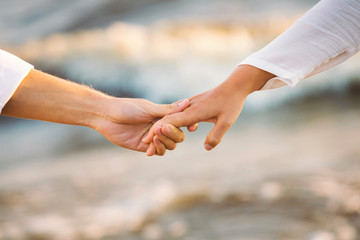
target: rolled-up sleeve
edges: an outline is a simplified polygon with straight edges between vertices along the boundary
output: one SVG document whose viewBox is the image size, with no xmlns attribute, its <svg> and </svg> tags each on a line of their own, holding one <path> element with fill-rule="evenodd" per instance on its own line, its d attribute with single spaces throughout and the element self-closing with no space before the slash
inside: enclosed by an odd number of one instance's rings
<svg viewBox="0 0 360 240">
<path fill-rule="evenodd" d="M 322 0 L 310 10 L 291 27 L 272 42 L 259 51 L 251 55 L 239 64 L 251 65 L 269 72 L 276 76 L 268 81 L 262 89 L 268 89 L 280 87 L 285 85 L 294 86 L 301 80 L 326 70 L 341 63 L 355 54 L 360 50 L 360 0 Z"/>
<path fill-rule="evenodd" d="M 7 103 L 23 80 L 29 73 L 34 67 L 30 64 L 15 56 L 7 52 L 0 49 L 0 114 L 6 103 Z"/>
</svg>

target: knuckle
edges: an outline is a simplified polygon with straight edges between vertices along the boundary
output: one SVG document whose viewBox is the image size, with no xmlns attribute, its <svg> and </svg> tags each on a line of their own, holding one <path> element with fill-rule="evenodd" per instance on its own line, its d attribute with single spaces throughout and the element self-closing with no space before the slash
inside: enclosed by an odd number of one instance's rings
<svg viewBox="0 0 360 240">
<path fill-rule="evenodd" d="M 161 128 L 160 128 L 156 131 L 156 135 L 155 135 L 158 139 L 162 141 L 163 139 L 164 141 L 164 136 L 161 130 Z"/>
<path fill-rule="evenodd" d="M 171 117 L 170 119 L 170 115 L 168 115 L 164 116 L 161 120 L 162 125 L 163 125 L 170 121 Z"/>
<path fill-rule="evenodd" d="M 227 129 L 231 127 L 232 126 L 232 122 L 228 120 L 224 120 L 221 124 L 223 127 Z"/>
</svg>

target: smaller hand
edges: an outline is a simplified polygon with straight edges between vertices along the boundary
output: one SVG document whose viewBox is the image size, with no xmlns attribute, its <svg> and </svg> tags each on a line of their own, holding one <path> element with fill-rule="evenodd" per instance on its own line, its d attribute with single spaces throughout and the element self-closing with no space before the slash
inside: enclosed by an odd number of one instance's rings
<svg viewBox="0 0 360 240">
<path fill-rule="evenodd" d="M 166 116 L 154 124 L 154 126 L 150 129 L 149 134 L 144 140 L 145 143 L 155 142 L 160 135 L 160 132 L 164 133 L 168 124 L 178 127 L 194 125 L 200 122 L 211 122 L 215 124 L 214 128 L 208 134 L 204 144 L 205 150 L 211 150 L 219 144 L 226 133 L 238 118 L 242 110 L 246 97 L 251 93 L 261 88 L 266 82 L 266 81 L 275 76 L 267 72 L 251 66 L 244 65 L 238 67 L 229 77 L 227 80 L 217 87 L 213 89 L 195 96 L 190 99 L 190 106 L 181 112 Z M 149 155 L 156 154 L 153 148 L 146 153 Z"/>
<path fill-rule="evenodd" d="M 215 124 L 214 128 L 209 133 L 205 141 L 204 146 L 206 150 L 211 150 L 219 144 L 225 134 L 237 119 L 242 109 L 247 94 L 240 92 L 227 92 L 222 88 L 216 88 L 198 95 L 190 99 L 190 106 L 182 112 L 169 115 L 156 122 L 149 132 L 149 136 L 144 139 L 145 143 L 155 144 L 162 134 L 166 132 L 169 125 L 179 127 L 195 124 L 201 122 L 211 122 Z M 147 154 L 151 156 L 155 154 L 155 149 L 148 148 Z"/>
</svg>

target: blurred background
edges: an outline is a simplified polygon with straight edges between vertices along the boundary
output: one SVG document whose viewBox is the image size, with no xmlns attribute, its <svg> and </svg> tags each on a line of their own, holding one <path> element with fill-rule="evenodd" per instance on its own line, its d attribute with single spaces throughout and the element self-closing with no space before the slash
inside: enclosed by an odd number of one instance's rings
<svg viewBox="0 0 360 240">
<path fill-rule="evenodd" d="M 360 60 L 358 55 L 344 64 L 302 82 L 294 88 L 285 87 L 280 89 L 255 93 L 250 96 L 238 121 L 227 134 L 220 146 L 211 152 L 203 150 L 203 142 L 211 124 L 201 124 L 197 133 L 187 134 L 186 141 L 164 157 L 147 158 L 144 154 L 117 148 L 91 129 L 0 117 L 0 240 L 115 240 L 119 239 L 140 240 L 145 239 L 220 240 L 267 240 L 272 239 L 351 240 L 360 239 L 360 151 L 359 147 Z M 160 103 L 168 103 L 200 93 L 221 83 L 240 61 L 272 40 L 315 4 L 316 0 L 63 0 L 0 0 L 0 47 L 30 62 L 43 71 L 83 84 L 119 97 L 141 97 Z"/>
</svg>

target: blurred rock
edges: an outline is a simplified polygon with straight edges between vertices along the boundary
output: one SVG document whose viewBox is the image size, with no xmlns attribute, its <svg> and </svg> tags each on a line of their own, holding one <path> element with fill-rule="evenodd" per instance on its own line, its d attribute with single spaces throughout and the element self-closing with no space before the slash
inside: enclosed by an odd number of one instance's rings
<svg viewBox="0 0 360 240">
<path fill-rule="evenodd" d="M 270 181 L 262 184 L 259 191 L 259 194 L 262 199 L 269 200 L 274 200 L 280 198 L 283 192 L 283 188 L 281 184 L 277 182 L 271 181 Z"/>
<path fill-rule="evenodd" d="M 2 237 L 5 239 L 22 239 L 25 235 L 25 234 L 22 228 L 16 224 L 7 222 L 8 223 L 5 223 L 1 224 L 2 228 Z M 2 239 L 1 237 L 0 239 Z"/>
<path fill-rule="evenodd" d="M 155 223 L 146 225 L 143 231 L 142 236 L 146 239 L 151 240 L 155 240 L 159 239 L 163 236 L 164 232 L 163 228 L 158 224 L 153 224 Z"/>
<path fill-rule="evenodd" d="M 102 227 L 100 220 L 98 224 L 92 224 L 85 227 L 81 233 L 81 234 L 85 239 L 94 240 L 103 239 L 101 238 L 105 236 L 106 231 L 103 226 Z"/>
<path fill-rule="evenodd" d="M 185 235 L 188 229 L 188 227 L 185 221 L 182 221 L 180 220 L 170 224 L 168 228 L 169 235 L 174 238 L 176 238 L 181 237 Z"/>
<path fill-rule="evenodd" d="M 344 225 L 336 228 L 336 232 L 338 237 L 338 240 L 356 240 L 357 238 L 357 232 L 355 228 L 351 226 L 345 225 Z"/>
<path fill-rule="evenodd" d="M 336 240 L 336 239 L 335 235 L 330 232 L 324 231 L 320 231 L 312 233 L 310 237 L 306 239 L 311 240 Z"/>
<path fill-rule="evenodd" d="M 26 233 L 34 239 L 44 239 L 65 240 L 71 240 L 75 239 L 75 233 L 74 224 L 68 219 L 61 216 L 55 215 L 42 215 L 40 216 L 36 216 L 31 218 L 27 220 L 26 229 L 25 228 Z"/>
</svg>

